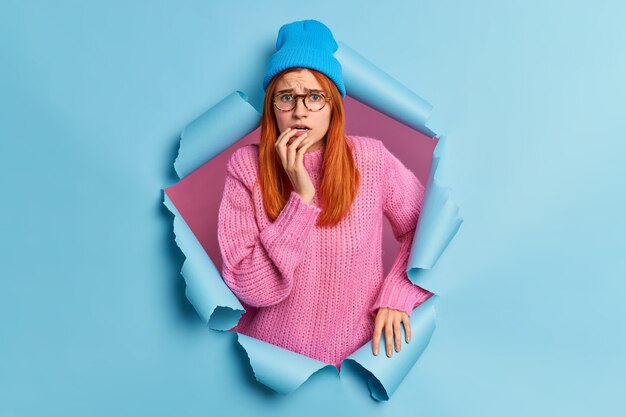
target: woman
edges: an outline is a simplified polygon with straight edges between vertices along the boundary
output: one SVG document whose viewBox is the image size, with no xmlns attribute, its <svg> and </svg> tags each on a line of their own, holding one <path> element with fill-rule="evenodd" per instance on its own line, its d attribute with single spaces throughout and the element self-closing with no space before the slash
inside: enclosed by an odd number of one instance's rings
<svg viewBox="0 0 626 417">
<path fill-rule="evenodd" d="M 225 281 L 247 310 L 236 327 L 230 329 L 339 367 L 344 359 L 372 338 L 373 353 L 378 354 L 381 334 L 385 334 L 387 356 L 393 356 L 392 341 L 400 352 L 403 324 L 407 344 L 411 335 L 409 317 L 413 309 L 432 294 L 411 283 L 405 273 L 424 194 L 424 186 L 378 139 L 345 135 L 343 100 L 345 93 L 339 62 L 332 56 L 338 47 L 330 30 L 319 21 L 307 20 L 285 25 L 279 31 L 275 52 L 270 59 L 264 79 L 265 96 L 259 145 L 247 145 L 234 152 L 228 163 L 225 187 L 218 218 L 218 238 L 223 260 L 222 274 Z M 383 278 L 381 253 L 383 214 L 389 219 L 395 236 L 402 245 L 388 275 Z"/>
</svg>

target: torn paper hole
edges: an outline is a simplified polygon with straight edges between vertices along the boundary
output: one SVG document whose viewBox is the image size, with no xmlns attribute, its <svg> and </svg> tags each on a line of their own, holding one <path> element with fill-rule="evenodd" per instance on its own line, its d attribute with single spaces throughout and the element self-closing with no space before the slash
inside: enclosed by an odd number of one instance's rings
<svg viewBox="0 0 626 417">
<path fill-rule="evenodd" d="M 258 143 L 258 124 L 261 116 L 249 104 L 244 93 L 234 92 L 189 124 L 182 133 L 179 153 L 174 165 L 181 181 L 165 190 L 164 203 L 174 215 L 176 242 L 186 256 L 181 272 L 187 285 L 186 295 L 202 319 L 214 330 L 226 331 L 235 326 L 246 310 L 224 283 L 216 266 L 222 263 L 216 239 L 216 221 L 220 195 L 223 190 L 226 163 L 234 150 L 247 144 Z M 443 140 L 424 126 L 431 109 L 429 104 L 358 55 L 341 42 L 338 56 L 344 68 L 344 79 L 349 95 L 345 98 L 347 133 L 378 137 L 393 154 L 395 146 L 405 147 L 408 140 L 417 153 L 434 155 L 432 164 L 407 157 L 403 161 L 427 186 L 427 195 L 416 233 L 407 272 L 412 281 L 430 290 L 422 273 L 433 266 L 457 231 L 462 221 L 458 214 L 458 207 L 449 199 L 449 191 L 439 184 L 437 171 L 443 151 Z M 404 344 L 401 352 L 389 358 L 384 355 L 373 356 L 369 341 L 343 361 L 362 367 L 369 376 L 366 381 L 375 400 L 388 400 L 426 348 L 435 329 L 435 303 L 439 296 L 433 295 L 413 311 L 411 322 L 414 337 L 410 344 Z M 276 391 L 285 394 L 297 389 L 314 373 L 330 365 L 242 334 L 237 334 L 239 343 L 246 351 L 256 379 Z"/>
</svg>

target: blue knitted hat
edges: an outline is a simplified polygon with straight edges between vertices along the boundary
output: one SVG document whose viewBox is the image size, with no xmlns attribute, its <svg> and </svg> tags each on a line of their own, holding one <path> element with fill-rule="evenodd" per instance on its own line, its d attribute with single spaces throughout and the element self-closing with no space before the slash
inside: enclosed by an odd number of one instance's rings
<svg viewBox="0 0 626 417">
<path fill-rule="evenodd" d="M 346 93 L 343 81 L 341 63 L 332 55 L 339 48 L 330 29 L 322 23 L 316 20 L 303 20 L 283 25 L 279 31 L 276 43 L 276 51 L 270 58 L 263 81 L 264 91 L 274 76 L 286 69 L 294 67 L 302 67 L 316 70 L 324 74 L 334 82 L 343 97 Z"/>
</svg>

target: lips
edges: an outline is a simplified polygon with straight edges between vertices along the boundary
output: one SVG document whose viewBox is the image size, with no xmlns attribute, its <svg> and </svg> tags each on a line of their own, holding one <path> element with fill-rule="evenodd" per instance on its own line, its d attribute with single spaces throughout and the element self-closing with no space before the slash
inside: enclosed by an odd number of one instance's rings
<svg viewBox="0 0 626 417">
<path fill-rule="evenodd" d="M 311 130 L 311 128 L 305 125 L 301 124 L 299 124 L 291 126 L 291 129 L 304 130 Z"/>
</svg>

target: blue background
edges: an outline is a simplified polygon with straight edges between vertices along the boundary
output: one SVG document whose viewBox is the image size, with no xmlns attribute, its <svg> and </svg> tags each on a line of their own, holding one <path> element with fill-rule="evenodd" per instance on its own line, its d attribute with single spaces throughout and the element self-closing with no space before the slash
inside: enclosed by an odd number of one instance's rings
<svg viewBox="0 0 626 417">
<path fill-rule="evenodd" d="M 3 0 L 0 9 L 0 152 L 3 166 L 0 222 L 0 416 L 71 415 L 232 415 L 312 416 L 352 411 L 360 416 L 624 415 L 626 381 L 626 318 L 625 195 L 626 6 L 617 1 L 578 2 L 512 1 L 388 1 L 366 5 L 355 1 L 121 2 L 46 2 Z M 246 92 L 257 107 L 262 103 L 262 74 L 281 24 L 307 18 L 321 19 L 344 42 L 434 105 L 430 127 L 448 138 L 447 181 L 465 222 L 437 266 L 443 279 L 436 330 L 430 346 L 388 403 L 374 403 L 363 381 L 322 371 L 289 396 L 281 397 L 256 383 L 232 335 L 206 329 L 186 299 L 180 269 L 184 258 L 173 241 L 172 216 L 162 204 L 162 188 L 177 182 L 172 166 L 183 126 L 236 89 Z"/>
</svg>

